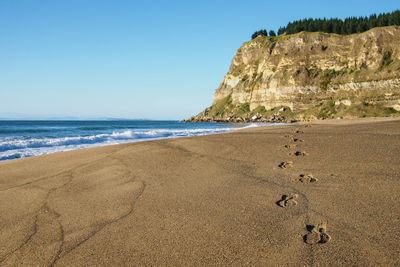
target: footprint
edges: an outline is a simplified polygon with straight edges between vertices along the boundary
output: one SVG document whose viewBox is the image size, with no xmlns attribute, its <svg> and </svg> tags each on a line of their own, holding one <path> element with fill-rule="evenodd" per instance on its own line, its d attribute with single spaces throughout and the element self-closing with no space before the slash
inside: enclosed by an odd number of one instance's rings
<svg viewBox="0 0 400 267">
<path fill-rule="evenodd" d="M 290 134 L 286 134 L 285 137 L 290 138 L 292 138 L 293 140 L 294 136 L 295 135 Z"/>
<path fill-rule="evenodd" d="M 326 223 L 320 223 L 322 224 L 312 225 L 307 225 L 306 227 L 309 232 L 309 233 L 304 236 L 304 239 L 305 243 L 310 244 L 315 244 L 319 243 L 321 244 L 329 242 L 331 238 L 326 232 Z"/>
<path fill-rule="evenodd" d="M 307 124 L 303 127 L 308 128 L 313 127 L 309 124 Z"/>
<path fill-rule="evenodd" d="M 299 181 L 303 183 L 309 183 L 316 182 L 319 180 L 316 178 L 314 178 L 312 174 L 306 174 L 308 175 L 302 174 L 301 174 L 299 178 Z"/>
<path fill-rule="evenodd" d="M 283 147 L 288 148 L 294 148 L 298 146 L 295 144 L 287 144 Z"/>
<path fill-rule="evenodd" d="M 291 139 L 295 142 L 304 142 L 304 140 L 296 138 Z"/>
<path fill-rule="evenodd" d="M 279 165 L 280 168 L 284 169 L 292 167 L 293 163 L 292 161 L 284 161 L 286 162 L 281 162 Z"/>
<path fill-rule="evenodd" d="M 292 206 L 297 205 L 297 201 L 295 199 L 299 198 L 297 194 L 289 194 L 287 195 L 283 195 L 281 199 L 281 200 L 278 201 L 277 204 L 278 205 L 281 207 L 288 207 Z"/>
<path fill-rule="evenodd" d="M 295 129 L 294 133 L 295 133 L 299 134 L 304 133 L 304 132 L 298 129 Z"/>
<path fill-rule="evenodd" d="M 305 156 L 308 154 L 304 151 L 297 151 L 293 153 L 289 153 L 289 155 L 301 156 Z"/>
</svg>

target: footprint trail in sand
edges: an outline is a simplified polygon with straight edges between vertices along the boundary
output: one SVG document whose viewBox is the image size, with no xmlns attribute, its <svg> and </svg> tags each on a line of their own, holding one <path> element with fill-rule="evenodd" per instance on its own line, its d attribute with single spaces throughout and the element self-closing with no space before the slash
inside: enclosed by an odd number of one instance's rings
<svg viewBox="0 0 400 267">
<path fill-rule="evenodd" d="M 327 234 L 327 230 L 326 223 L 319 223 L 321 224 L 309 225 L 306 226 L 308 232 L 303 238 L 305 243 L 312 245 L 317 244 L 321 244 L 329 242 L 331 239 L 331 235 Z M 282 198 L 275 203 L 281 207 L 286 208 L 297 205 L 299 203 L 295 200 L 298 198 L 298 194 L 292 193 L 293 194 L 282 195 Z M 293 134 L 286 134 L 284 138 L 288 138 L 291 143 L 289 144 L 285 144 L 284 147 L 289 149 L 296 148 L 298 143 L 304 142 L 304 140 L 298 138 L 297 134 L 302 134 L 305 132 L 297 128 L 293 130 Z M 318 179 L 311 174 L 300 174 L 296 180 L 306 184 L 318 182 Z M 284 161 L 279 164 L 280 169 L 285 169 L 293 166 L 293 161 Z M 299 157 L 309 155 L 304 151 L 299 151 L 291 152 L 290 151 L 289 155 Z M 308 124 L 303 127 L 305 128 L 309 128 L 312 126 Z"/>
</svg>

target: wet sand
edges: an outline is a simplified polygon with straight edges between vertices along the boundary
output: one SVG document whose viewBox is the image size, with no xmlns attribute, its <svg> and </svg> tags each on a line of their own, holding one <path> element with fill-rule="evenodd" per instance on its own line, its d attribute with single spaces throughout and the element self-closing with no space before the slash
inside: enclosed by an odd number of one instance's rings
<svg viewBox="0 0 400 267">
<path fill-rule="evenodd" d="M 322 265 L 381 265 L 400 266 L 400 119 L 361 119 L 344 121 L 329 121 L 283 126 L 252 128 L 215 135 L 143 142 L 64 152 L 4 162 L 0 163 L 0 266 L 89 266 L 154 265 L 186 266 L 191 265 Z"/>
</svg>

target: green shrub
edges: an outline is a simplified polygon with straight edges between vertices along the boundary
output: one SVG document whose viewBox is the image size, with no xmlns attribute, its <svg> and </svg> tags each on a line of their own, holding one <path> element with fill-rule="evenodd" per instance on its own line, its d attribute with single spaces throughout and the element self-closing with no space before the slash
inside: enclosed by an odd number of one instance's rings
<svg viewBox="0 0 400 267">
<path fill-rule="evenodd" d="M 387 53 L 386 51 L 382 57 L 382 59 L 381 66 L 383 67 L 388 66 L 393 62 L 392 57 L 392 51 L 387 51 Z"/>
<path fill-rule="evenodd" d="M 257 114 L 257 113 L 261 114 L 265 114 L 267 111 L 264 106 L 258 106 L 258 107 L 252 110 L 251 113 L 253 114 Z"/>
<path fill-rule="evenodd" d="M 220 100 L 216 103 L 210 107 L 209 107 L 208 111 L 208 115 L 211 116 L 222 116 L 224 113 L 229 112 L 233 109 L 232 99 L 232 95 L 230 93 L 228 96 Z"/>
<path fill-rule="evenodd" d="M 238 114 L 242 114 L 249 113 L 250 111 L 250 106 L 248 102 L 244 103 L 240 106 L 238 110 Z"/>
</svg>

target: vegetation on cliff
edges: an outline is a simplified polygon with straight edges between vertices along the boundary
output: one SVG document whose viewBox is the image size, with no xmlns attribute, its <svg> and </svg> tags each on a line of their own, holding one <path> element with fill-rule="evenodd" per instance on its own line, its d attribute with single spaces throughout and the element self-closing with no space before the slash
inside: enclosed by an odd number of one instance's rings
<svg viewBox="0 0 400 267">
<path fill-rule="evenodd" d="M 400 26 L 400 9 L 390 13 L 373 14 L 368 17 L 350 17 L 343 20 L 337 18 L 325 19 L 327 18 L 319 19 L 315 19 L 311 18 L 294 21 L 287 24 L 287 26 L 279 28 L 278 35 L 287 34 L 293 34 L 304 31 L 311 32 L 316 32 L 333 33 L 345 35 L 364 32 L 376 27 L 393 26 Z M 260 35 L 263 36 L 268 36 L 268 31 L 264 29 L 254 32 L 251 37 L 253 39 Z M 275 33 L 272 29 L 269 36 L 275 36 Z"/>
<path fill-rule="evenodd" d="M 201 113 L 187 120 L 189 122 L 236 122 L 289 122 L 300 121 L 350 118 L 371 117 L 379 117 L 400 116 L 400 112 L 394 108 L 385 106 L 384 104 L 364 101 L 363 102 L 357 101 L 353 104 L 349 105 L 347 101 L 341 101 L 325 100 L 318 103 L 314 106 L 305 110 L 293 111 L 290 107 L 284 106 L 275 107 L 267 111 L 264 106 L 259 106 L 251 111 L 249 108 L 249 103 L 238 105 L 232 105 L 231 94 L 229 96 L 206 109 Z"/>
</svg>

